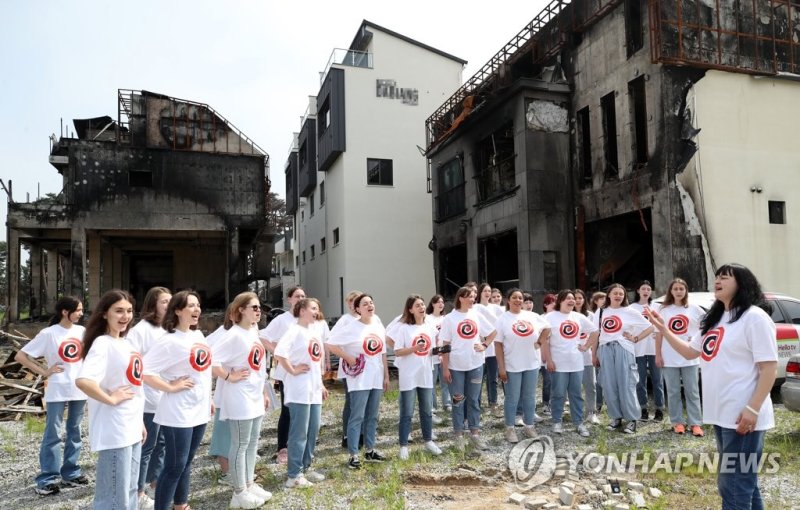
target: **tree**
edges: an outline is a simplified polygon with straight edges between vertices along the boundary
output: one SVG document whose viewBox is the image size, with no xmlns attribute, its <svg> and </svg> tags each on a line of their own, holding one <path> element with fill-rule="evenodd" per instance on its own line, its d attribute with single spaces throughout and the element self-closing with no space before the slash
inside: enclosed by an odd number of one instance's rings
<svg viewBox="0 0 800 510">
<path fill-rule="evenodd" d="M 269 192 L 269 198 L 267 220 L 269 225 L 272 226 L 275 232 L 281 233 L 292 226 L 292 218 L 286 214 L 286 206 L 285 201 L 273 192 Z"/>
</svg>

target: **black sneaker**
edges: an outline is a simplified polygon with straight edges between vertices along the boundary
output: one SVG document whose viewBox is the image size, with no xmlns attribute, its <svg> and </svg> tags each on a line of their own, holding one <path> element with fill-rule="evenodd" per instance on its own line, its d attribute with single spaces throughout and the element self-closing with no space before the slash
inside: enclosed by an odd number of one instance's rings
<svg viewBox="0 0 800 510">
<path fill-rule="evenodd" d="M 69 480 L 61 480 L 61 486 L 67 488 L 74 488 L 89 485 L 89 479 L 83 475 L 79 475 L 79 476 Z"/>
<path fill-rule="evenodd" d="M 373 451 L 366 452 L 365 455 L 365 461 L 368 462 L 383 462 L 387 459 L 385 457 L 375 450 L 371 450 Z"/>
<path fill-rule="evenodd" d="M 612 431 L 621 428 L 622 424 L 622 420 L 620 419 L 613 419 L 615 420 L 611 420 L 610 424 L 607 426 L 607 430 Z"/>
<path fill-rule="evenodd" d="M 660 422 L 663 421 L 664 415 L 662 410 L 661 409 L 657 409 L 654 414 L 654 421 Z"/>
<path fill-rule="evenodd" d="M 634 434 L 636 431 L 637 426 L 637 422 L 636 421 L 632 421 L 627 423 L 623 430 L 624 433 L 629 434 Z"/>
<path fill-rule="evenodd" d="M 55 483 L 51 483 L 42 487 L 35 487 L 35 492 L 39 495 L 45 496 L 58 494 L 60 491 L 59 485 Z"/>
<path fill-rule="evenodd" d="M 649 419 L 649 414 L 647 409 L 642 409 L 640 421 L 648 421 Z"/>
<path fill-rule="evenodd" d="M 356 470 L 361 469 L 361 463 L 358 457 L 359 456 L 351 456 L 348 461 L 347 465 L 349 469 L 353 469 Z"/>
</svg>

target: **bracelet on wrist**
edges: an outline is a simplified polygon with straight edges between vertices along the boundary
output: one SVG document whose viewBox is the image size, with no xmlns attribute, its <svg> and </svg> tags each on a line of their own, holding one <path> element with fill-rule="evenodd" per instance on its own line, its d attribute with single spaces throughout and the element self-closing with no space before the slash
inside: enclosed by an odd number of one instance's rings
<svg viewBox="0 0 800 510">
<path fill-rule="evenodd" d="M 759 415 L 759 411 L 755 410 L 755 409 L 748 405 L 746 405 L 745 408 L 746 409 L 752 413 L 757 416 Z"/>
</svg>

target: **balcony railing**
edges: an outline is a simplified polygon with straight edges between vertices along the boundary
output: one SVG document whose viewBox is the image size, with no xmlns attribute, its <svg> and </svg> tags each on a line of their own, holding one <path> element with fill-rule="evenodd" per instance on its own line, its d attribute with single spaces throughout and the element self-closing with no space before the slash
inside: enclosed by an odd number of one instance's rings
<svg viewBox="0 0 800 510">
<path fill-rule="evenodd" d="M 322 84 L 331 66 L 335 64 L 339 65 L 371 69 L 373 66 L 373 54 L 366 52 L 337 48 L 333 50 L 324 70 L 320 75 L 320 83 Z"/>
<path fill-rule="evenodd" d="M 515 178 L 515 167 L 514 162 L 516 155 L 512 155 L 492 165 L 487 167 L 476 175 L 479 202 L 483 202 L 487 201 L 513 189 L 516 185 Z"/>
<path fill-rule="evenodd" d="M 465 196 L 465 190 L 466 184 L 463 183 L 447 191 L 441 193 L 435 197 L 436 215 L 436 220 L 443 220 L 460 214 L 466 211 Z"/>
</svg>

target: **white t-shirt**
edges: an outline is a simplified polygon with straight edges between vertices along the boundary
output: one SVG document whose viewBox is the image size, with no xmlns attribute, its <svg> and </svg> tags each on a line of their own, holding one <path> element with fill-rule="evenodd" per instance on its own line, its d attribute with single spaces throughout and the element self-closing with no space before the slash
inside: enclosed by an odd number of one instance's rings
<svg viewBox="0 0 800 510">
<path fill-rule="evenodd" d="M 581 333 L 589 334 L 597 331 L 597 327 L 586 316 L 573 311 L 567 314 L 557 311 L 548 312 L 544 317 L 550 326 L 551 333 L 549 339 L 550 353 L 557 372 L 582 372 L 584 367 L 584 354 L 577 349 L 586 342 L 581 340 Z"/>
<path fill-rule="evenodd" d="M 369 324 L 365 324 L 360 320 L 351 321 L 340 328 L 336 327 L 332 330 L 328 344 L 342 347 L 348 356 L 357 356 L 362 353 L 365 358 L 365 367 L 362 373 L 355 377 L 345 375 L 348 392 L 353 391 L 377 389 L 383 389 L 384 371 L 383 356 L 385 352 L 385 329 L 376 315 Z"/>
<path fill-rule="evenodd" d="M 154 326 L 146 320 L 141 320 L 128 332 L 126 336 L 138 352 L 144 357 L 152 347 L 166 332 L 161 326 Z M 162 392 L 145 384 L 144 386 L 145 404 L 145 413 L 155 414 Z"/>
<path fill-rule="evenodd" d="M 599 309 L 595 312 L 595 324 L 598 328 L 600 332 L 599 339 L 599 345 L 604 345 L 610 342 L 616 341 L 627 351 L 635 355 L 634 343 L 624 338 L 623 333 L 626 332 L 634 336 L 651 326 L 648 320 L 643 317 L 640 311 L 626 307 L 615 308 L 607 307 L 609 308 Z"/>
<path fill-rule="evenodd" d="M 318 324 L 313 324 L 309 327 L 304 327 L 299 324 L 293 324 L 280 340 L 274 354 L 287 359 L 293 367 L 303 363 L 310 367 L 310 371 L 296 375 L 285 373 L 283 381 L 285 403 L 310 404 L 322 404 L 322 374 L 324 363 L 324 351 L 323 342 L 319 334 L 322 328 Z"/>
<path fill-rule="evenodd" d="M 206 337 L 206 342 L 212 350 L 212 354 L 214 354 L 214 361 L 216 361 L 216 350 L 221 343 L 225 340 L 229 331 L 224 328 L 224 325 L 221 325 L 213 332 Z M 214 377 L 214 393 L 212 399 L 214 405 L 216 409 L 221 409 L 222 394 L 224 390 L 225 381 L 222 378 Z"/>
<path fill-rule="evenodd" d="M 358 317 L 352 315 L 348 313 L 344 315 L 339 318 L 331 331 L 331 334 L 340 329 L 345 327 L 352 322 L 358 320 Z M 344 379 L 345 375 L 343 371 L 343 364 L 339 361 L 337 372 L 337 379 Z M 327 343 L 327 340 L 324 341 Z"/>
<path fill-rule="evenodd" d="M 441 326 L 444 319 L 445 315 L 439 315 L 438 317 L 431 314 L 426 315 L 425 321 L 434 327 L 436 331 L 436 339 L 434 343 L 436 347 L 441 347 L 442 343 L 439 337 L 439 331 L 441 330 Z M 441 361 L 441 357 L 438 355 L 432 357 L 432 361 L 434 365 L 438 365 Z"/>
<path fill-rule="evenodd" d="M 47 379 L 47 384 L 44 397 L 45 402 L 59 402 L 81 400 L 86 400 L 87 396 L 75 386 L 75 380 L 83 365 L 82 352 L 82 340 L 85 328 L 79 325 L 73 325 L 68 329 L 63 328 L 60 324 L 55 324 L 44 329 L 22 348 L 22 351 L 32 358 L 44 357 L 48 368 L 60 363 L 64 372 L 51 374 Z"/>
<path fill-rule="evenodd" d="M 495 324 L 498 318 L 506 312 L 505 308 L 493 303 L 485 305 L 479 303 L 473 304 L 473 309 L 474 309 L 484 316 L 488 323 Z M 496 352 L 494 342 L 492 342 L 484 352 L 485 357 L 496 357 Z"/>
<path fill-rule="evenodd" d="M 418 388 L 433 388 L 433 358 L 431 350 L 436 340 L 436 327 L 425 321 L 422 325 L 399 323 L 387 330 L 387 336 L 394 340 L 395 359 L 393 364 L 398 368 L 399 378 L 399 390 L 404 392 Z M 396 351 L 400 349 L 405 349 L 418 344 L 424 344 L 425 350 L 418 352 L 413 352 L 405 356 L 397 356 Z"/>
<path fill-rule="evenodd" d="M 756 388 L 759 372 L 756 363 L 766 361 L 778 361 L 778 355 L 775 324 L 767 313 L 755 306 L 751 306 L 736 322 L 730 323 L 731 313 L 725 310 L 719 324 L 704 335 L 699 333 L 692 338 L 690 346 L 701 354 L 703 417 L 704 423 L 731 429 L 737 428 L 736 419 L 748 403 Z M 759 411 L 755 430 L 766 430 L 774 427 L 773 405 L 769 393 Z"/>
<path fill-rule="evenodd" d="M 493 323 L 488 321 L 484 316 L 471 307 L 466 313 L 454 310 L 445 316 L 439 336 L 443 343 L 452 345 L 449 357 L 448 370 L 469 371 L 484 365 L 485 360 L 485 352 L 476 352 L 474 346 L 481 343 L 483 338 L 491 335 L 495 330 Z"/>
<path fill-rule="evenodd" d="M 541 354 L 539 348 L 536 344 L 542 332 L 551 326 L 539 315 L 531 311 L 523 310 L 516 314 L 506 310 L 498 319 L 495 324 L 497 334 L 494 341 L 498 343 L 498 348 L 503 348 L 505 371 L 514 373 L 537 369 L 541 366 Z"/>
<path fill-rule="evenodd" d="M 635 357 L 639 357 L 647 355 L 655 356 L 655 331 L 645 338 L 640 338 L 638 342 L 634 346 Z M 638 303 L 632 303 L 629 307 L 640 312 L 645 319 L 648 320 L 644 312 L 644 306 Z M 647 305 L 651 307 L 659 305 Z"/>
<path fill-rule="evenodd" d="M 222 389 L 218 387 L 217 391 L 220 395 L 221 408 L 220 415 L 220 420 L 249 420 L 264 415 L 265 411 L 264 400 L 264 387 L 266 379 L 266 350 L 258 336 L 257 327 L 246 330 L 235 323 L 222 339 L 217 339 L 212 347 L 213 357 L 213 366 L 223 367 L 226 371 L 246 369 L 250 370 L 249 378 L 236 382 L 231 382 L 218 379 L 218 383 L 223 382 Z"/>
<path fill-rule="evenodd" d="M 190 377 L 194 382 L 194 387 L 172 393 L 164 393 L 158 404 L 154 419 L 159 425 L 184 428 L 197 426 L 209 421 L 211 406 L 211 380 L 212 352 L 200 330 L 190 330 L 185 333 L 177 330 L 173 333 L 166 333 L 144 357 L 144 375 L 157 375 L 167 382 L 186 376 Z"/>
<path fill-rule="evenodd" d="M 668 328 L 676 335 L 684 341 L 688 341 L 699 333 L 700 323 L 706 312 L 697 305 L 689 304 L 688 307 L 678 306 L 673 304 L 665 307 L 661 307 L 659 312 Z M 666 339 L 662 339 L 661 346 L 661 351 L 664 367 L 682 367 L 699 365 L 699 358 L 688 360 L 674 350 Z"/>
<path fill-rule="evenodd" d="M 284 335 L 290 326 L 297 323 L 297 318 L 293 316 L 292 311 L 286 311 L 276 317 L 264 328 L 259 331 L 259 337 L 267 340 L 271 343 L 277 344 Z M 272 379 L 282 381 L 286 371 L 278 364 L 270 375 Z"/>
<path fill-rule="evenodd" d="M 104 334 L 96 339 L 85 357 L 83 365 L 76 379 L 88 379 L 96 382 L 102 390 L 109 394 L 121 387 L 127 386 L 134 394 L 133 398 L 122 402 L 115 406 L 105 404 L 88 397 L 89 435 L 91 451 L 97 451 L 120 448 L 130 446 L 142 440 L 144 403 L 142 384 L 143 363 L 142 358 L 126 338 L 116 339 Z"/>
</svg>

